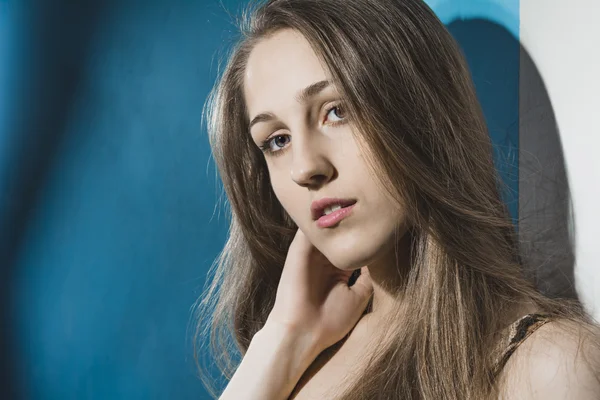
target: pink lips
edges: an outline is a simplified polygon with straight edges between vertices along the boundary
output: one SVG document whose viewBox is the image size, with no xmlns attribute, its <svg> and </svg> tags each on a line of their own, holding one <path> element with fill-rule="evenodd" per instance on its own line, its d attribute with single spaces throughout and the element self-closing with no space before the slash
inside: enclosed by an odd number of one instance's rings
<svg viewBox="0 0 600 400">
<path fill-rule="evenodd" d="M 317 220 L 324 214 L 324 210 L 328 207 L 335 205 L 339 205 L 343 207 L 349 206 L 357 202 L 355 199 L 349 199 L 335 198 L 325 197 L 318 200 L 313 201 L 310 208 L 313 220 Z"/>
<path fill-rule="evenodd" d="M 330 227 L 336 225 L 340 221 L 350 215 L 355 204 L 350 205 L 337 210 L 327 215 L 324 215 L 317 219 L 317 226 L 321 228 L 325 228 Z"/>
</svg>

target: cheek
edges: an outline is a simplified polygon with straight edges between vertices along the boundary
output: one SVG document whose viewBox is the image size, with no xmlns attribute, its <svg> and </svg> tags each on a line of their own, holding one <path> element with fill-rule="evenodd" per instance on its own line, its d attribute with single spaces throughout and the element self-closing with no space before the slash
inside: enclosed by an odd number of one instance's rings
<svg viewBox="0 0 600 400">
<path fill-rule="evenodd" d="M 298 225 L 302 225 L 302 221 L 308 214 L 309 206 L 302 198 L 299 193 L 296 193 L 292 188 L 285 186 L 274 186 L 273 189 L 280 204 L 292 220 Z"/>
<path fill-rule="evenodd" d="M 278 184 L 276 180 L 272 180 L 271 183 L 273 191 L 276 197 L 280 204 L 285 210 L 288 214 L 292 215 L 292 211 L 290 208 L 291 206 L 289 193 L 285 186 Z"/>
<path fill-rule="evenodd" d="M 277 195 L 277 197 L 281 205 L 288 214 L 292 219 L 296 220 L 298 213 L 297 206 L 288 192 L 283 191 Z"/>
</svg>

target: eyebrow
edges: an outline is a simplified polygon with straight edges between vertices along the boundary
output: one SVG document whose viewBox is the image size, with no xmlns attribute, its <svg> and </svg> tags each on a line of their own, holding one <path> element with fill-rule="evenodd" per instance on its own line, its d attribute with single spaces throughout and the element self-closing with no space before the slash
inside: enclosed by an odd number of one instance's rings
<svg viewBox="0 0 600 400">
<path fill-rule="evenodd" d="M 328 80 L 323 80 L 314 83 L 308 86 L 303 89 L 295 96 L 295 100 L 299 103 L 304 103 L 308 102 L 311 98 L 317 95 L 332 83 Z M 274 116 L 270 113 L 263 113 L 256 115 L 252 120 L 249 125 L 248 132 L 256 124 L 260 122 L 265 122 L 274 119 Z"/>
</svg>

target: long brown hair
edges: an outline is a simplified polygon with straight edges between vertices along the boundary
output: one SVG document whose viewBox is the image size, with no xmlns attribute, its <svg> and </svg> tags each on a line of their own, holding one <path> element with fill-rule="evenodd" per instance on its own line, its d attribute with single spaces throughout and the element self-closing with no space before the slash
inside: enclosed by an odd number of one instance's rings
<svg viewBox="0 0 600 400">
<path fill-rule="evenodd" d="M 412 266 L 404 282 L 405 294 L 396 315 L 389 315 L 384 344 L 373 350 L 370 359 L 360 366 L 360 380 L 340 382 L 341 399 L 476 399 L 497 398 L 498 383 L 492 369 L 498 334 L 517 314 L 520 305 L 527 301 L 557 320 L 571 321 L 591 332 L 598 327 L 577 301 L 544 297 L 525 276 L 514 224 L 501 197 L 503 184 L 493 163 L 492 146 L 466 63 L 457 43 L 429 7 L 420 0 L 275 0 L 255 2 L 246 10 L 240 25 L 242 34 L 206 104 L 205 115 L 213 154 L 231 209 L 229 240 L 211 269 L 205 290 L 198 302 L 197 345 L 210 341 L 212 358 L 226 378 L 230 379 L 254 334 L 261 329 L 273 305 L 279 279 L 288 249 L 297 227 L 273 194 L 264 157 L 251 141 L 243 92 L 243 73 L 253 45 L 282 29 L 293 29 L 304 35 L 329 73 L 341 95 L 374 176 L 379 177 L 381 186 L 405 210 L 411 229 Z M 207 374 L 201 376 L 212 396 L 219 397 Z M 598 335 L 589 339 L 599 348 Z"/>
</svg>

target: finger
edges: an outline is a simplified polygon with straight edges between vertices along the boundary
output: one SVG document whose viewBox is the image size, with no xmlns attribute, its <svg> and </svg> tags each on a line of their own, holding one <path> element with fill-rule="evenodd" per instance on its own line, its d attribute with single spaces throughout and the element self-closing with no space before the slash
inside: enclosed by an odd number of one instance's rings
<svg viewBox="0 0 600 400">
<path fill-rule="evenodd" d="M 350 287 L 350 289 L 363 299 L 368 299 L 373 292 L 373 284 L 367 267 L 361 267 L 361 274 L 356 281 L 353 286 Z"/>
</svg>

